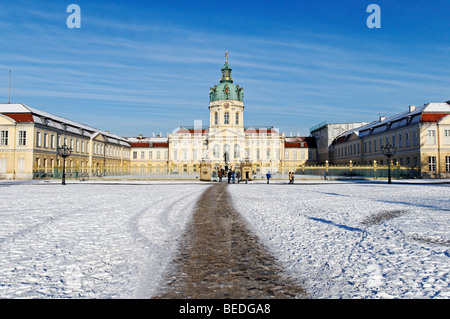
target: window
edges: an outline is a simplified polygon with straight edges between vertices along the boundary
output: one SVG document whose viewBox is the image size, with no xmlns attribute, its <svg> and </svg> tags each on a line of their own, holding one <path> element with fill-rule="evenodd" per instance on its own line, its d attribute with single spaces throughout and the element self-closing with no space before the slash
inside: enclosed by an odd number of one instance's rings
<svg viewBox="0 0 450 319">
<path fill-rule="evenodd" d="M 234 147 L 234 158 L 239 158 L 240 148 L 238 144 L 235 144 Z"/>
<path fill-rule="evenodd" d="M 8 130 L 2 130 L 0 134 L 0 145 L 5 146 L 9 145 L 8 144 Z"/>
<path fill-rule="evenodd" d="M 54 149 L 55 147 L 55 136 L 56 135 L 52 134 L 50 140 L 50 148 Z"/>
<path fill-rule="evenodd" d="M 152 151 L 149 151 L 149 157 L 150 161 L 152 158 L 153 160 Z"/>
<path fill-rule="evenodd" d="M 431 172 L 435 172 L 436 170 L 436 157 L 434 156 L 430 156 L 429 159 L 429 171 Z"/>
<path fill-rule="evenodd" d="M 0 173 L 6 173 L 7 169 L 7 159 L 6 157 L 2 157 L 1 159 L 0 157 Z"/>
<path fill-rule="evenodd" d="M 239 112 L 236 112 L 235 117 L 235 125 L 239 125 Z"/>
<path fill-rule="evenodd" d="M 405 134 L 405 146 L 407 147 L 411 146 L 410 145 L 409 133 L 407 131 Z"/>
<path fill-rule="evenodd" d="M 143 151 L 141 151 L 141 156 L 140 157 L 141 159 L 145 159 L 145 152 Z"/>
<path fill-rule="evenodd" d="M 289 159 L 289 152 L 287 149 L 285 152 L 285 159 Z"/>
<path fill-rule="evenodd" d="M 217 145 L 215 145 L 213 149 L 213 154 L 215 158 L 218 158 L 219 156 L 219 146 Z"/>
<path fill-rule="evenodd" d="M 446 156 L 446 172 L 450 172 L 450 156 Z"/>
<path fill-rule="evenodd" d="M 37 147 L 41 147 L 41 132 L 37 131 L 39 132 L 36 132 L 36 145 Z"/>
<path fill-rule="evenodd" d="M 443 143 L 446 144 L 450 144 L 450 130 L 444 130 L 444 134 Z"/>
<path fill-rule="evenodd" d="M 270 149 L 267 149 L 266 152 L 266 159 L 269 160 L 270 160 Z"/>
<path fill-rule="evenodd" d="M 133 151 L 133 159 L 137 159 L 137 151 Z"/>
<path fill-rule="evenodd" d="M 228 162 L 230 159 L 230 146 L 227 144 L 225 144 L 223 148 L 223 152 L 225 156 L 226 154 L 226 161 Z"/>
<path fill-rule="evenodd" d="M 377 152 L 377 142 L 378 141 L 374 140 L 374 152 Z"/>
<path fill-rule="evenodd" d="M 224 114 L 224 124 L 229 124 L 229 114 L 230 113 L 226 112 Z"/>
<path fill-rule="evenodd" d="M 160 156 L 161 151 L 160 153 L 160 151 L 157 151 L 156 156 L 157 160 L 158 159 L 162 158 Z"/>
<path fill-rule="evenodd" d="M 80 150 L 79 140 L 76 140 L 76 152 L 79 152 Z"/>
<path fill-rule="evenodd" d="M 48 148 L 49 143 L 48 142 L 48 134 L 49 133 L 45 132 L 44 133 L 43 141 L 44 145 L 43 144 L 44 148 Z"/>
<path fill-rule="evenodd" d="M 218 114 L 216 111 L 214 114 L 214 124 L 217 125 L 218 125 Z"/>
<path fill-rule="evenodd" d="M 396 146 L 396 137 L 394 134 L 392 137 L 392 144 L 395 148 Z"/>
<path fill-rule="evenodd" d="M 414 131 L 413 134 L 413 146 L 417 146 L 418 144 L 418 136 L 417 132 Z"/>
<path fill-rule="evenodd" d="M 258 149 L 257 148 L 256 155 L 257 160 L 260 160 L 260 150 Z"/>
<path fill-rule="evenodd" d="M 432 145 L 436 144 L 436 134 L 435 130 L 427 130 L 427 144 L 431 144 Z"/>
<path fill-rule="evenodd" d="M 402 136 L 400 133 L 398 136 L 398 140 L 399 148 L 402 148 L 403 147 Z"/>
</svg>

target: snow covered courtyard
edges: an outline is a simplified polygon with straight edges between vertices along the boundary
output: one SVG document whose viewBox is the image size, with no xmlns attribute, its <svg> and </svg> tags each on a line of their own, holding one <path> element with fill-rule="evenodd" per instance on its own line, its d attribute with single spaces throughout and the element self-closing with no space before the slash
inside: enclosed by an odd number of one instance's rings
<svg viewBox="0 0 450 319">
<path fill-rule="evenodd" d="M 235 207 L 262 241 L 277 258 L 291 276 L 298 280 L 312 298 L 450 298 L 450 233 L 448 229 L 450 213 L 450 184 L 428 184 L 343 183 L 327 182 L 293 185 L 274 182 L 268 185 L 264 183 L 232 184 L 228 186 Z M 146 184 L 84 183 L 72 182 L 65 186 L 50 182 L 6 182 L 0 182 L 0 298 L 148 298 L 155 294 L 200 196 L 213 183 L 187 182 L 157 182 Z"/>
<path fill-rule="evenodd" d="M 123 185 L 103 184 L 69 184 L 65 186 L 58 184 L 15 184 L 4 182 L 0 186 L 0 298 L 147 298 L 152 296 L 177 246 L 177 240 L 182 234 L 200 195 L 210 185 L 204 184 Z"/>
<path fill-rule="evenodd" d="M 434 185 L 370 183 L 325 183 L 319 184 L 296 185 L 264 184 L 233 185 L 228 189 L 235 201 L 235 206 L 254 231 L 293 277 L 298 279 L 312 298 L 450 298 L 450 185 Z"/>
</svg>

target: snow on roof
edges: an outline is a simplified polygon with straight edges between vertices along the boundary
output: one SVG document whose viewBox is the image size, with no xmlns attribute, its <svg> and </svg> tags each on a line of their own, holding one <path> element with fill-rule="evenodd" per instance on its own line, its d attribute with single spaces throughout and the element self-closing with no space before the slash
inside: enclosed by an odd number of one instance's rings
<svg viewBox="0 0 450 319">
<path fill-rule="evenodd" d="M 15 104 L 3 103 L 1 104 L 0 105 L 0 113 L 27 113 L 30 111 L 22 104 Z"/>
<path fill-rule="evenodd" d="M 430 103 L 426 105 L 425 108 L 424 112 L 436 112 L 441 113 L 450 112 L 450 104 L 448 103 Z"/>
<path fill-rule="evenodd" d="M 83 135 L 89 137 L 93 134 L 99 133 L 106 137 L 108 137 L 110 142 L 112 138 L 113 139 L 126 143 L 119 143 L 122 145 L 127 145 L 126 139 L 117 135 L 113 134 L 73 121 L 67 119 L 50 113 L 27 106 L 23 104 L 0 104 L 0 113 L 32 113 L 33 118 L 33 122 L 77 134 Z"/>
<path fill-rule="evenodd" d="M 419 107 L 414 108 L 410 113 L 410 110 L 387 117 L 384 118 L 378 121 L 374 121 L 365 125 L 346 131 L 341 134 L 337 136 L 335 140 L 341 139 L 341 141 L 343 137 L 348 137 L 353 133 L 358 136 L 363 137 L 370 134 L 379 133 L 384 131 L 398 128 L 404 126 L 420 122 L 421 116 L 424 113 L 450 113 L 450 104 L 446 102 L 442 103 L 429 103 Z"/>
<path fill-rule="evenodd" d="M 125 139 L 130 143 L 167 143 L 168 141 L 168 137 L 126 137 Z"/>
</svg>

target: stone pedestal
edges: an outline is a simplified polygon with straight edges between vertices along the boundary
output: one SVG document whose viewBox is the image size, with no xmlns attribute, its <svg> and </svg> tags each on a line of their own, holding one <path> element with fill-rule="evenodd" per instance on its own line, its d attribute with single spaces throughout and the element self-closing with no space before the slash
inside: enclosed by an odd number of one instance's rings
<svg viewBox="0 0 450 319">
<path fill-rule="evenodd" d="M 245 181 L 248 177 L 248 181 L 252 179 L 252 165 L 247 158 L 245 161 L 241 163 L 241 177 L 242 181 Z"/>
<path fill-rule="evenodd" d="M 199 169 L 200 167 L 200 180 L 203 181 L 211 181 L 211 164 L 210 162 L 202 161 L 200 164 Z"/>
</svg>

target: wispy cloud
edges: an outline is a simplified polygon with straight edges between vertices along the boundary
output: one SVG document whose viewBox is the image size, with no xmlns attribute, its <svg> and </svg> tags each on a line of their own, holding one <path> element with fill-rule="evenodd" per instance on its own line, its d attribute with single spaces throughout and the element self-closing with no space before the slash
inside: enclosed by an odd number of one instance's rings
<svg viewBox="0 0 450 319">
<path fill-rule="evenodd" d="M 430 50 L 410 50 L 410 46 L 381 38 L 349 37 L 330 31 L 295 30 L 264 35 L 249 32 L 235 33 L 211 31 L 207 28 L 191 28 L 179 23 L 150 21 L 140 23 L 102 15 L 100 11 L 84 10 L 81 30 L 70 30 L 65 27 L 65 10 L 48 5 L 42 9 L 30 2 L 15 14 L 15 21 L 4 12 L 15 5 L 0 5 L 0 24 L 2 39 L 0 54 L 0 75 L 5 74 L 3 83 L 7 84 L 7 70 L 13 70 L 13 99 L 34 106 L 34 102 L 49 112 L 61 110 L 72 113 L 75 104 L 85 113 L 88 109 L 90 125 L 102 128 L 118 123 L 117 119 L 128 118 L 130 113 L 137 114 L 136 122 L 125 121 L 116 133 L 136 129 L 137 124 L 148 123 L 154 126 L 154 131 L 167 131 L 175 123 L 183 124 L 190 115 L 208 119 L 208 89 L 219 81 L 225 50 L 231 51 L 230 62 L 235 82 L 244 87 L 246 99 L 246 121 L 307 132 L 309 128 L 321 119 L 342 122 L 359 117 L 362 122 L 372 120 L 381 112 L 400 112 L 409 104 L 423 104 L 432 99 L 443 99 L 450 86 L 450 79 L 445 72 L 450 66 L 448 45 L 438 43 Z M 1 85 L 0 96 L 7 96 L 7 85 Z"/>
</svg>

